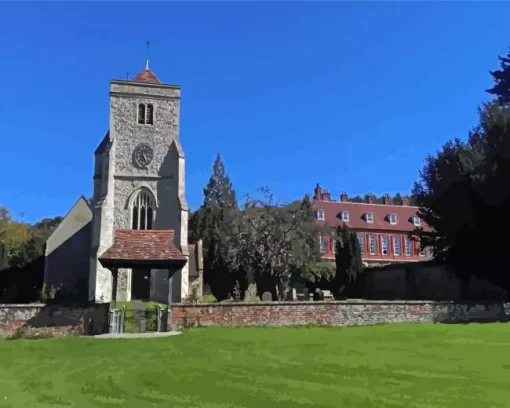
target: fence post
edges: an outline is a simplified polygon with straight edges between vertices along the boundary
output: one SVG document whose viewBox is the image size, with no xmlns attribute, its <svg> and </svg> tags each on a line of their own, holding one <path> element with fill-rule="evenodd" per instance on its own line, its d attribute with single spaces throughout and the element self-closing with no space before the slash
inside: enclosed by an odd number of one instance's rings
<svg viewBox="0 0 510 408">
<path fill-rule="evenodd" d="M 157 308 L 157 332 L 161 332 L 162 331 L 161 328 L 162 318 L 161 307 L 158 303 Z"/>
<path fill-rule="evenodd" d="M 124 304 L 121 308 L 120 316 L 119 333 L 124 333 L 125 327 L 125 317 L 126 307 Z"/>
</svg>

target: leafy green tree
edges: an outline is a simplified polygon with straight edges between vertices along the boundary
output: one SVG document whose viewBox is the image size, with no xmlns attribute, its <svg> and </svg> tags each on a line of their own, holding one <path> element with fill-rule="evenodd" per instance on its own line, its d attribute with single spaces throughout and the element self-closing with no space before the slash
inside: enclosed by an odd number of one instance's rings
<svg viewBox="0 0 510 408">
<path fill-rule="evenodd" d="M 358 277 L 363 271 L 363 267 L 361 257 L 361 249 L 355 232 L 351 232 L 347 227 L 338 227 L 336 232 L 335 247 L 335 253 L 336 273 L 335 278 L 337 295 L 344 297 L 348 294 L 349 289 L 356 281 Z"/>
<path fill-rule="evenodd" d="M 259 189 L 260 196 L 247 198 L 242 210 L 229 224 L 233 227 L 234 233 L 221 234 L 223 241 L 222 249 L 231 269 L 251 270 L 254 274 L 259 295 L 266 291 L 273 293 L 273 299 L 284 300 L 291 287 L 293 279 L 305 270 L 314 262 L 318 260 L 318 235 L 315 225 L 314 215 L 308 196 L 301 202 L 295 202 L 288 205 L 278 202 L 267 188 Z"/>
<path fill-rule="evenodd" d="M 25 247 L 31 238 L 29 225 L 26 223 L 15 221 L 8 209 L 4 207 L 0 207 L 0 245 L 2 248 L 2 259 L 0 260 L 3 264 L 2 267 L 17 265 L 23 265 L 25 258 Z"/>
</svg>

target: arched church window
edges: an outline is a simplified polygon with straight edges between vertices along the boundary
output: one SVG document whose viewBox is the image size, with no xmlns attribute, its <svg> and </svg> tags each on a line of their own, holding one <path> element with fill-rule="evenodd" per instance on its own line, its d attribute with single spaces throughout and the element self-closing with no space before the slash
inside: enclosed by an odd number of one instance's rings
<svg viewBox="0 0 510 408">
<path fill-rule="evenodd" d="M 146 117 L 145 113 L 146 113 L 145 105 L 143 104 L 139 104 L 138 109 L 138 123 L 141 124 L 145 124 Z"/>
<path fill-rule="evenodd" d="M 153 123 L 153 106 L 152 104 L 148 104 L 146 114 L 147 112 L 146 120 L 146 124 L 148 124 L 152 125 Z"/>
<path fill-rule="evenodd" d="M 132 205 L 132 229 L 143 230 L 149 230 L 153 229 L 154 218 L 155 214 L 155 204 L 149 192 L 143 190 L 139 192 Z"/>
</svg>

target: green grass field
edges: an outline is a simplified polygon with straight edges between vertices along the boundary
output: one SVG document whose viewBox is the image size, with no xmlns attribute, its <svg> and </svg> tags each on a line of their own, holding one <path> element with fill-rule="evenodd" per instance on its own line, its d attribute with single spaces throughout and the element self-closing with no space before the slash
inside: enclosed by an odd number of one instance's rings
<svg viewBox="0 0 510 408">
<path fill-rule="evenodd" d="M 187 331 L 179 336 L 156 339 L 128 339 L 112 340 L 84 338 L 0 341 L 0 407 L 173 407 L 235 408 L 240 407 L 350 407 L 485 408 L 510 406 L 510 324 L 441 325 L 425 324 L 395 324 L 364 327 L 334 328 L 210 328 Z"/>
</svg>

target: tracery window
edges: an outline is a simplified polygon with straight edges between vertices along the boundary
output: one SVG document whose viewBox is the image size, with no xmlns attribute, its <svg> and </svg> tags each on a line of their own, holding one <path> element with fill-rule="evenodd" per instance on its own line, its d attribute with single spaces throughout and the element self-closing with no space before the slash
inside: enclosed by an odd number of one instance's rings
<svg viewBox="0 0 510 408">
<path fill-rule="evenodd" d="M 132 229 L 141 230 L 152 230 L 154 221 L 155 211 L 155 204 L 153 200 L 152 195 L 147 191 L 141 190 L 133 202 L 132 207 Z"/>
</svg>

